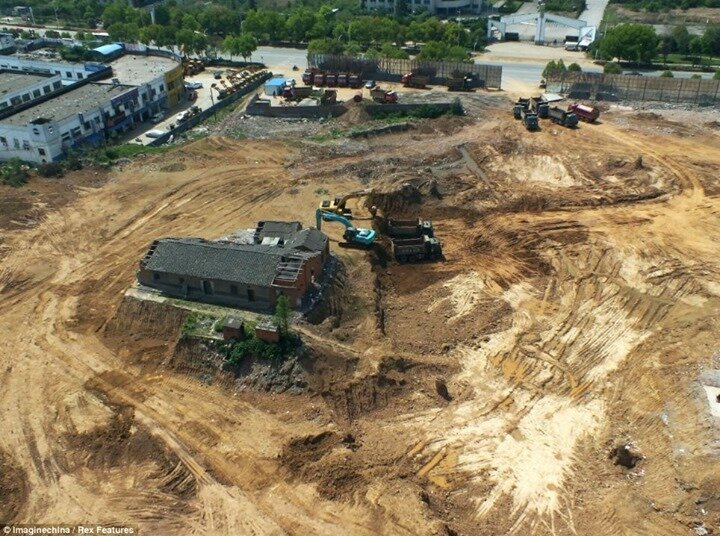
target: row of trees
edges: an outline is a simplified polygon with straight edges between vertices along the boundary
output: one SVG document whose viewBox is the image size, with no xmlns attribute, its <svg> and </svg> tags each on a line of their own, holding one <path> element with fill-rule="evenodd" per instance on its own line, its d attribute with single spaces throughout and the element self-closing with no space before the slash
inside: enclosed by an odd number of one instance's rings
<svg viewBox="0 0 720 536">
<path fill-rule="evenodd" d="M 117 0 L 103 11 L 102 20 L 112 40 L 169 46 L 183 46 L 189 52 L 201 53 L 210 48 L 221 48 L 227 36 L 233 36 L 246 45 L 253 39 L 257 42 L 287 41 L 292 42 L 309 42 L 315 51 L 330 52 L 369 52 L 373 54 L 403 54 L 394 44 L 410 41 L 428 43 L 427 57 L 451 59 L 468 58 L 468 49 L 481 49 L 485 43 L 486 21 L 482 19 L 467 21 L 441 21 L 426 12 L 414 15 L 368 14 L 357 9 L 338 9 L 325 4 L 315 9 L 299 3 L 286 10 L 250 9 L 245 12 L 214 4 L 200 6 L 168 3 L 155 6 L 155 24 L 146 11 L 129 6 L 125 1 Z"/>
<path fill-rule="evenodd" d="M 709 26 L 701 36 L 691 36 L 685 26 L 677 26 L 670 34 L 661 37 L 657 35 L 653 26 L 641 24 L 621 24 L 607 31 L 597 46 L 599 55 L 605 59 L 612 59 L 616 58 L 643 63 L 651 63 L 659 54 L 666 61 L 669 54 L 675 53 L 697 56 L 703 54 L 711 56 L 720 56 L 720 26 Z"/>
</svg>

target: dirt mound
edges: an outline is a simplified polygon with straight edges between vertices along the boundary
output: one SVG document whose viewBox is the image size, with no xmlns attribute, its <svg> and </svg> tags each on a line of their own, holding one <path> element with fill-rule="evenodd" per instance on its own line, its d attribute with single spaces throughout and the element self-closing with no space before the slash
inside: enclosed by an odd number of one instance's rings
<svg viewBox="0 0 720 536">
<path fill-rule="evenodd" d="M 365 123 L 372 119 L 366 110 L 362 100 L 360 103 L 349 100 L 344 103 L 344 107 L 348 110 L 338 120 L 343 123 L 350 126 Z"/>
<path fill-rule="evenodd" d="M 386 185 L 386 189 L 375 189 L 371 194 L 366 197 L 365 203 L 368 208 L 374 206 L 382 212 L 385 216 L 389 217 L 403 214 L 416 208 L 423 202 L 423 195 L 418 187 L 410 182 L 404 181 L 403 182 Z"/>
<path fill-rule="evenodd" d="M 7 453 L 0 451 L 0 524 L 13 522 L 25 504 L 28 495 L 27 478 L 23 470 L 17 465 Z"/>
</svg>

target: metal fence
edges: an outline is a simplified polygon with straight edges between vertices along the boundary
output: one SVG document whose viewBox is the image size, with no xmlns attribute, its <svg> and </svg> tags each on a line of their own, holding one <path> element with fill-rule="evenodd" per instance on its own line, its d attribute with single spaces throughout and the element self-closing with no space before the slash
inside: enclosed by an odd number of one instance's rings
<svg viewBox="0 0 720 536">
<path fill-rule="evenodd" d="M 431 77 L 431 83 L 440 84 L 444 83 L 451 77 L 473 73 L 483 82 L 483 86 L 493 88 L 501 88 L 502 66 L 457 62 L 426 61 L 384 58 L 376 59 L 318 54 L 308 54 L 308 66 L 331 71 L 345 71 L 361 74 L 364 79 L 372 78 L 377 80 L 397 82 L 404 74 L 412 72 Z"/>
<path fill-rule="evenodd" d="M 692 104 L 700 106 L 712 106 L 720 103 L 720 80 L 709 80 L 651 77 L 645 76 L 611 75 L 592 73 L 566 73 L 559 76 L 552 76 L 547 79 L 547 91 L 565 94 L 570 98 L 603 101 L 654 101 L 658 102 Z"/>
</svg>

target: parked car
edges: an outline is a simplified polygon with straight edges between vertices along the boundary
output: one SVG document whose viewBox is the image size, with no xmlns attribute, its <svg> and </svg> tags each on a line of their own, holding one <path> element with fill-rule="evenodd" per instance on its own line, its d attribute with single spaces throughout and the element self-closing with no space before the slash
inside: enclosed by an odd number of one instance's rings
<svg viewBox="0 0 720 536">
<path fill-rule="evenodd" d="M 195 90 L 203 88 L 203 86 L 202 82 L 198 82 L 194 81 L 196 82 L 186 82 L 185 84 L 185 88 L 189 90 Z"/>
<path fill-rule="evenodd" d="M 222 79 L 222 72 L 220 71 L 215 71 L 214 74 L 214 79 L 218 80 L 221 79 Z"/>
<path fill-rule="evenodd" d="M 370 89 L 374 88 L 376 85 L 375 81 L 373 80 L 368 80 L 365 85 L 365 88 Z"/>
<path fill-rule="evenodd" d="M 165 117 L 163 113 L 162 112 L 158 112 L 151 117 L 151 122 L 155 124 L 159 123 L 159 122 L 163 121 L 164 117 Z"/>
<path fill-rule="evenodd" d="M 166 131 L 154 129 L 147 132 L 146 131 L 146 136 L 149 138 L 158 138 L 166 134 Z"/>
</svg>

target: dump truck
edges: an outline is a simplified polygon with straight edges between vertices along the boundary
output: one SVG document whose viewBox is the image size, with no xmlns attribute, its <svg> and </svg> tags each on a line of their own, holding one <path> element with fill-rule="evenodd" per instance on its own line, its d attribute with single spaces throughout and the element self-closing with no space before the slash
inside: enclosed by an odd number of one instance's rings
<svg viewBox="0 0 720 536">
<path fill-rule="evenodd" d="M 531 110 L 537 114 L 539 118 L 548 118 L 549 104 L 541 97 L 531 97 L 529 104 Z"/>
<path fill-rule="evenodd" d="M 406 220 L 394 219 L 387 219 L 387 234 L 392 238 L 418 238 L 422 236 L 434 237 L 433 225 L 431 221 L 419 218 Z"/>
<path fill-rule="evenodd" d="M 290 100 L 299 101 L 303 99 L 311 96 L 313 88 L 308 86 L 293 87 L 289 86 L 285 86 L 283 89 L 283 96 L 286 100 Z"/>
<path fill-rule="evenodd" d="M 421 89 L 426 88 L 430 81 L 430 76 L 423 76 L 412 73 L 407 74 L 403 75 L 401 80 L 403 85 L 406 87 L 418 88 Z"/>
<path fill-rule="evenodd" d="M 313 79 L 312 84 L 316 86 L 323 86 L 325 83 L 325 74 L 322 72 L 316 72 L 313 77 Z"/>
<path fill-rule="evenodd" d="M 396 91 L 387 91 L 381 88 L 377 87 L 369 91 L 373 101 L 381 103 L 396 103 L 398 99 Z"/>
<path fill-rule="evenodd" d="M 475 91 L 473 84 L 473 77 L 457 77 L 449 78 L 447 82 L 448 91 L 459 91 L 470 92 Z"/>
<path fill-rule="evenodd" d="M 348 78 L 348 83 L 349 87 L 354 88 L 356 89 L 361 87 L 362 85 L 362 78 L 360 75 L 356 74 L 350 74 Z"/>
<path fill-rule="evenodd" d="M 409 262 L 418 262 L 430 260 L 438 260 L 443 258 L 441 243 L 437 238 L 426 236 L 415 238 L 399 239 L 392 239 L 392 251 L 393 255 L 397 261 L 402 263 Z"/>
<path fill-rule="evenodd" d="M 538 114 L 534 112 L 529 109 L 523 109 L 521 113 L 521 118 L 523 123 L 527 130 L 531 131 L 535 131 L 539 129 Z"/>
<path fill-rule="evenodd" d="M 559 124 L 568 128 L 574 128 L 578 123 L 578 117 L 574 113 L 566 111 L 558 107 L 550 107 L 548 113 L 549 117 L 553 123 Z"/>
<path fill-rule="evenodd" d="M 302 76 L 302 80 L 305 85 L 314 85 L 315 75 L 319 73 L 319 69 L 315 68 L 310 68 L 305 70 Z"/>
<path fill-rule="evenodd" d="M 339 73 L 337 76 L 337 83 L 338 87 L 347 87 L 348 85 L 348 77 L 347 73 Z"/>
<path fill-rule="evenodd" d="M 335 73 L 327 73 L 325 76 L 325 84 L 329 87 L 336 87 L 338 84 L 338 75 Z"/>
<path fill-rule="evenodd" d="M 596 121 L 600 115 L 600 111 L 596 108 L 578 103 L 573 103 L 568 106 L 568 112 L 572 112 L 577 116 L 579 120 L 585 121 L 590 123 Z"/>
</svg>

